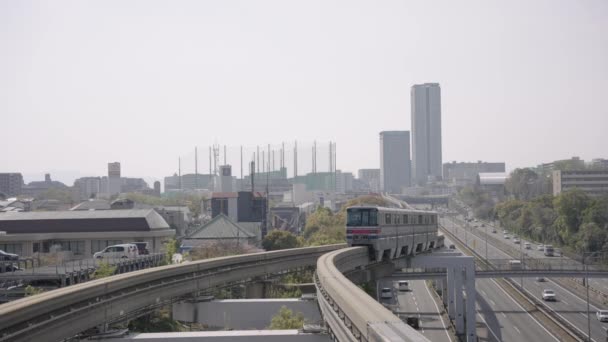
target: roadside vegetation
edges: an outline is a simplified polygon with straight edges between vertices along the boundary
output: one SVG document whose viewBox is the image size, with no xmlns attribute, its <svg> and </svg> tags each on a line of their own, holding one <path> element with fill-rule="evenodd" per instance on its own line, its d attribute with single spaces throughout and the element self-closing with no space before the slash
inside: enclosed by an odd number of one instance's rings
<svg viewBox="0 0 608 342">
<path fill-rule="evenodd" d="M 307 217 L 305 226 L 301 236 L 297 236 L 290 232 L 284 231 L 274 231 L 268 234 L 262 243 L 265 250 L 275 250 L 289 248 L 315 246 L 342 243 L 346 242 L 345 228 L 346 220 L 346 208 L 350 206 L 359 205 L 373 205 L 386 206 L 387 204 L 381 197 L 369 195 L 359 197 L 349 201 L 337 213 L 333 213 L 330 209 L 323 207 L 318 207 L 316 211 L 311 214 Z"/>
<path fill-rule="evenodd" d="M 301 329 L 302 329 L 304 322 L 304 317 L 302 313 L 295 313 L 291 310 L 286 307 L 287 306 L 282 306 L 278 313 L 272 317 L 270 324 L 268 329 L 273 330 Z"/>
<path fill-rule="evenodd" d="M 568 251 L 578 253 L 599 251 L 608 249 L 608 196 L 598 197 L 592 197 L 580 190 L 576 189 L 564 192 L 556 196 L 551 195 L 551 178 L 546 174 L 538 174 L 530 169 L 515 169 L 508 178 L 505 185 L 505 195 L 497 201 L 487 193 L 476 187 L 465 187 L 459 193 L 461 200 L 466 204 L 471 207 L 475 216 L 490 220 L 498 220 L 502 226 L 517 234 L 542 243 L 550 243 L 562 247 Z M 567 163 L 560 166 L 563 170 L 571 167 Z"/>
</svg>

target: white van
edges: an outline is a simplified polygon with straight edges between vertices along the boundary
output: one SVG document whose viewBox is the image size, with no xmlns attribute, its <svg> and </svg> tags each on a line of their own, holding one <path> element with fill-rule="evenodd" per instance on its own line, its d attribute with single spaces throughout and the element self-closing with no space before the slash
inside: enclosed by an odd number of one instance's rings
<svg viewBox="0 0 608 342">
<path fill-rule="evenodd" d="M 129 258 L 133 258 L 138 256 L 138 247 L 134 244 L 121 244 L 117 245 L 107 246 L 105 249 L 94 254 L 94 259 L 106 259 Z"/>
<path fill-rule="evenodd" d="M 401 291 L 410 291 L 409 284 L 409 282 L 407 281 L 398 281 L 398 290 Z"/>
<path fill-rule="evenodd" d="M 522 269 L 522 265 L 520 260 L 510 260 L 509 263 L 509 268 L 512 270 L 520 270 Z"/>
</svg>

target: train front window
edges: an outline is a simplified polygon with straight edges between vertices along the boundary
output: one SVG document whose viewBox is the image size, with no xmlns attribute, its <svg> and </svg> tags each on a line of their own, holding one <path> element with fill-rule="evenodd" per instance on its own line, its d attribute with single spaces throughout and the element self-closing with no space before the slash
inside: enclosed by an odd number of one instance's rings
<svg viewBox="0 0 608 342">
<path fill-rule="evenodd" d="M 373 209 L 360 209 L 352 208 L 347 210 L 347 226 L 373 226 L 377 225 L 377 210 Z"/>
</svg>

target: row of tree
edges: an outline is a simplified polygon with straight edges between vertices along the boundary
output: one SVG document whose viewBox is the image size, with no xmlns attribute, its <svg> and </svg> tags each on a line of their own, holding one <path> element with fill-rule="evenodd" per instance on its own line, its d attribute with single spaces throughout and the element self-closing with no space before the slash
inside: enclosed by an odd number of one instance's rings
<svg viewBox="0 0 608 342">
<path fill-rule="evenodd" d="M 574 251 L 581 252 L 590 252 L 608 249 L 608 196 L 600 197 L 591 197 L 580 190 L 576 189 L 555 196 L 549 195 L 544 195 L 528 200 L 513 199 L 497 204 L 495 208 L 495 215 L 502 225 L 522 235 L 530 237 L 535 240 L 562 245 Z"/>
</svg>

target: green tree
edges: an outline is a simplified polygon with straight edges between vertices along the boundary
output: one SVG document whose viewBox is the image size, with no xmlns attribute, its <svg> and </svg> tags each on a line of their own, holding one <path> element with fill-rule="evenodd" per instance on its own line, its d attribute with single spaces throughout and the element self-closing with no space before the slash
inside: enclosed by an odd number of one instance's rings
<svg viewBox="0 0 608 342">
<path fill-rule="evenodd" d="M 278 313 L 272 317 L 269 328 L 267 329 L 276 330 L 301 329 L 304 323 L 304 317 L 302 313 L 294 314 L 292 310 L 288 309 L 286 306 L 282 306 Z"/>
<path fill-rule="evenodd" d="M 596 223 L 591 222 L 589 223 L 585 223 L 581 225 L 577 234 L 576 237 L 575 249 L 580 252 L 592 252 L 601 250 L 604 246 L 608 239 L 608 232 L 604 229 L 600 228 Z"/>
<path fill-rule="evenodd" d="M 43 292 L 45 291 L 41 288 L 34 287 L 30 285 L 29 285 L 24 289 L 24 293 L 26 297 L 38 294 Z"/>
<path fill-rule="evenodd" d="M 299 246 L 297 237 L 292 233 L 288 231 L 277 230 L 273 230 L 263 239 L 262 243 L 262 247 L 267 251 L 284 249 L 295 248 Z"/>
<path fill-rule="evenodd" d="M 179 242 L 174 238 L 172 238 L 166 243 L 165 248 L 165 260 L 167 264 L 171 264 L 173 255 L 179 250 Z"/>
<path fill-rule="evenodd" d="M 110 266 L 109 263 L 105 262 L 101 262 L 99 266 L 95 271 L 92 278 L 95 279 L 99 279 L 107 277 L 114 275 L 117 267 L 115 266 Z"/>
<path fill-rule="evenodd" d="M 535 190 L 537 187 L 536 183 L 540 177 L 535 172 L 528 168 L 523 169 L 517 169 L 512 172 L 509 177 L 505 183 L 505 188 L 508 193 L 512 195 L 515 199 L 526 200 L 533 198 L 535 194 Z"/>
<path fill-rule="evenodd" d="M 564 241 L 569 241 L 576 234 L 583 219 L 583 211 L 586 209 L 590 202 L 589 198 L 585 193 L 578 189 L 574 189 L 560 194 L 554 198 L 554 207 L 558 217 L 556 221 L 556 227 L 560 236 L 561 236 Z"/>
</svg>

